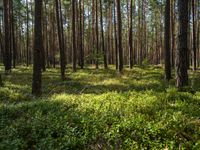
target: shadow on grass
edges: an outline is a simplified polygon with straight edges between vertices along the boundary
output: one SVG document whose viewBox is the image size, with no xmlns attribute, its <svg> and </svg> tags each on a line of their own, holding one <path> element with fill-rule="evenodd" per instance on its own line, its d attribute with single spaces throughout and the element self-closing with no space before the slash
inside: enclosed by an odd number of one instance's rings
<svg viewBox="0 0 200 150">
<path fill-rule="evenodd" d="M 99 146 L 104 147 L 109 147 L 108 143 L 102 135 L 109 119 L 110 118 L 100 118 L 100 115 L 95 116 L 93 109 L 87 109 L 83 111 L 77 110 L 78 104 L 67 103 L 69 104 L 59 101 L 37 101 L 37 102 L 25 103 L 21 105 L 11 105 L 8 107 L 0 106 L 0 112 L 1 118 L 0 129 L 1 133 L 0 140 L 0 148 L 3 149 L 93 149 L 98 149 Z M 98 119 L 102 119 L 101 121 Z"/>
<path fill-rule="evenodd" d="M 1 124 L 0 129 L 1 133 L 0 140 L 1 149 L 65 149 L 112 149 L 116 147 L 123 148 L 130 148 L 130 144 L 134 143 L 133 147 L 152 149 L 153 148 L 162 149 L 173 141 L 173 148 L 177 148 L 181 146 L 192 149 L 198 141 L 199 137 L 199 123 L 197 119 L 200 113 L 198 107 L 200 103 L 198 99 L 186 94 L 174 95 L 175 93 L 172 92 L 166 96 L 162 95 L 157 95 L 156 100 L 149 105 L 141 107 L 133 106 L 134 112 L 133 116 L 129 117 L 125 115 L 118 115 L 122 110 L 107 109 L 102 112 L 94 106 L 86 107 L 81 107 L 78 102 L 67 100 L 50 100 L 46 101 L 42 100 L 15 105 L 3 106 L 0 107 Z M 115 108 L 111 104 L 111 108 Z"/>
</svg>

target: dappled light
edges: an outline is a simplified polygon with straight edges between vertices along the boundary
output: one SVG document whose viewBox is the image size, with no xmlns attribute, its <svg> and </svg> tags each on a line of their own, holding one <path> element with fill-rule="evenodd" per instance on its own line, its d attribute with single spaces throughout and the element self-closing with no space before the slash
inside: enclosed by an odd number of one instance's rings
<svg viewBox="0 0 200 150">
<path fill-rule="evenodd" d="M 23 149 L 36 149 L 41 148 L 54 149 L 58 148 L 81 149 L 97 149 L 99 144 L 103 149 L 106 148 L 112 149 L 117 146 L 127 150 L 131 146 L 139 149 L 143 147 L 161 149 L 167 145 L 170 148 L 174 148 L 180 145 L 194 149 L 198 147 L 200 128 L 199 116 L 200 112 L 200 93 L 198 92 L 194 95 L 188 92 L 182 93 L 177 93 L 177 90 L 169 83 L 165 82 L 162 75 L 161 67 L 148 67 L 148 69 L 135 67 L 133 71 L 126 69 L 123 75 L 118 76 L 113 69 L 108 70 L 99 70 L 99 74 L 95 69 L 87 69 L 72 73 L 68 70 L 68 81 L 61 82 L 57 75 L 59 70 L 55 69 L 47 70 L 43 76 L 43 96 L 36 99 L 30 92 L 31 81 L 23 79 L 31 77 L 31 69 L 27 69 L 25 75 L 22 68 L 20 67 L 13 71 L 12 75 L 2 77 L 6 81 L 5 86 L 0 89 L 0 97 L 1 102 L 0 106 L 1 118 L 1 145 L 3 149 L 11 149 L 17 147 Z M 197 78 L 195 82 L 200 82 Z M 12 79 L 15 82 L 11 83 Z"/>
<path fill-rule="evenodd" d="M 200 150 L 200 8 L 200 0 L 0 0 L 0 150 Z"/>
</svg>

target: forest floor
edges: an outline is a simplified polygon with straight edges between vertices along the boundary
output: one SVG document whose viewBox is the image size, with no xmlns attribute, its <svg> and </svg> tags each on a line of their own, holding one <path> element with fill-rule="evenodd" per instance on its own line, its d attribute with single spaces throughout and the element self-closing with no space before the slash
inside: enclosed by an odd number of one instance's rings
<svg viewBox="0 0 200 150">
<path fill-rule="evenodd" d="M 7 76 L 3 75 L 4 87 L 0 87 L 0 149 L 8 150 L 15 149 L 71 149 L 137 149 L 200 149 L 200 73 L 190 73 L 192 89 L 191 92 L 177 92 L 175 86 L 175 80 L 170 81 L 169 83 L 164 81 L 163 71 L 162 67 L 154 66 L 142 67 L 135 67 L 131 70 L 125 69 L 123 75 L 119 75 L 114 69 L 105 70 L 101 69 L 97 70 L 91 68 L 79 70 L 74 74 L 69 68 L 66 72 L 67 81 L 61 81 L 60 76 L 60 69 L 48 69 L 43 73 L 42 96 L 38 98 L 31 95 L 32 72 L 31 68 L 21 67 L 12 70 L 12 74 Z M 2 73 L 4 67 L 0 67 Z"/>
</svg>

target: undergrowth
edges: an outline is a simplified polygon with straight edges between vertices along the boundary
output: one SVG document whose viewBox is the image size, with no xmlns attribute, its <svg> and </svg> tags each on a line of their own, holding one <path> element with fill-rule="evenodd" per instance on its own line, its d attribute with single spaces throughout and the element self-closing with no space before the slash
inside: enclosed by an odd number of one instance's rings
<svg viewBox="0 0 200 150">
<path fill-rule="evenodd" d="M 31 87 L 32 73 L 31 68 L 21 67 L 13 70 L 12 74 L 7 76 L 2 75 L 4 86 L 0 88 L 0 149 L 71 149 L 149 149 L 200 149 L 200 82 L 198 74 L 191 73 L 191 83 L 193 92 L 178 92 L 174 86 L 175 81 L 165 82 L 163 75 L 162 68 L 150 66 L 145 68 L 135 67 L 131 70 L 127 69 L 120 76 L 114 69 L 104 70 L 103 69 L 97 70 L 90 68 L 73 73 L 68 69 L 66 72 L 67 81 L 60 81 L 59 69 L 48 69 L 43 74 L 43 86 L 42 88 L 43 94 L 40 98 L 30 95 Z"/>
</svg>

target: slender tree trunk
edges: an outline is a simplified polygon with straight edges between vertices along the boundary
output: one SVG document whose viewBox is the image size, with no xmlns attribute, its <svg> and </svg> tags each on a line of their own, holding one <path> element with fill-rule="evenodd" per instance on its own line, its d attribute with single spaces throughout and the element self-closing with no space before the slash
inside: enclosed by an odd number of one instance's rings
<svg viewBox="0 0 200 150">
<path fill-rule="evenodd" d="M 171 52 L 170 47 L 170 8 L 171 8 L 170 4 L 170 0 L 166 0 L 165 13 L 165 76 L 166 80 L 170 80 L 171 78 L 171 57 L 170 50 Z"/>
<path fill-rule="evenodd" d="M 61 75 L 61 79 L 64 80 L 65 80 L 65 54 L 64 47 L 63 34 L 63 30 L 62 26 L 63 26 L 61 19 L 62 20 L 61 16 L 62 17 L 60 9 L 62 7 L 59 7 L 59 4 L 61 4 L 60 1 L 56 0 L 55 3 L 56 1 L 56 16 L 57 20 L 58 36 L 59 43 L 60 55 L 60 59 Z"/>
<path fill-rule="evenodd" d="M 102 4 L 102 0 L 100 0 L 100 14 L 101 12 L 100 16 L 101 28 L 101 33 L 102 43 L 102 47 L 104 59 L 104 68 L 107 69 L 108 68 L 107 59 L 107 52 L 105 48 L 104 40 L 104 36 L 103 21 L 103 15 Z"/>
<path fill-rule="evenodd" d="M 83 4 L 84 0 L 79 0 L 79 8 L 80 14 L 79 18 L 80 22 L 79 28 L 80 32 L 79 30 L 80 35 L 79 33 L 80 43 L 79 42 L 80 55 L 80 66 L 82 70 L 84 67 L 84 56 L 83 41 L 83 33 L 84 35 L 83 28 L 83 24 L 82 20 L 83 22 L 82 15 L 84 15 L 84 12 L 82 10 L 82 4 L 84 8 L 84 2 Z"/>
<path fill-rule="evenodd" d="M 117 27 L 116 23 L 117 25 L 116 18 L 116 5 L 114 1 L 114 30 L 115 44 L 115 56 L 116 70 L 118 70 L 119 63 L 118 58 L 118 42 L 117 31 Z"/>
<path fill-rule="evenodd" d="M 32 94 L 36 95 L 40 95 L 42 93 L 41 90 L 41 81 L 42 83 L 41 76 L 42 76 L 41 69 L 41 55 L 43 46 L 42 45 L 43 41 L 42 40 L 42 1 L 40 0 L 35 0 L 35 15 L 34 38 L 34 56 L 33 71 L 33 75 L 32 90 Z"/>
<path fill-rule="evenodd" d="M 92 54 L 93 56 L 91 57 L 94 57 L 95 53 L 95 0 L 92 0 Z M 95 63 L 95 59 L 96 58 L 92 58 L 92 63 Z"/>
<path fill-rule="evenodd" d="M 133 3 L 133 0 L 130 0 L 130 20 L 129 35 L 129 68 L 132 69 L 133 67 L 133 41 L 132 32 L 132 28 L 133 24 L 132 26 L 133 18 L 133 14 L 132 16 L 133 10 L 133 5 L 132 7 Z"/>
<path fill-rule="evenodd" d="M 175 63 L 175 57 L 174 59 L 175 55 L 174 57 L 175 47 L 175 0 L 171 0 L 171 65 L 174 69 Z"/>
<path fill-rule="evenodd" d="M 119 63 L 118 70 L 121 74 L 123 70 L 123 55 L 122 40 L 122 28 L 121 23 L 122 25 L 121 18 L 121 7 L 120 0 L 116 0 L 117 14 L 117 27 L 118 43 L 118 57 Z"/>
<path fill-rule="evenodd" d="M 178 45 L 177 52 L 176 67 L 176 71 L 177 75 L 176 80 L 176 84 L 179 90 L 180 88 L 180 91 L 183 87 L 188 85 L 188 81 L 187 62 L 188 43 L 186 42 L 188 39 L 188 23 L 189 19 L 188 12 L 188 4 L 189 0 L 178 0 L 178 6 L 179 24 L 179 28 Z"/>
<path fill-rule="evenodd" d="M 17 67 L 16 66 L 16 55 L 17 51 L 16 47 L 15 32 L 15 22 L 14 18 L 13 5 L 13 0 L 12 0 L 12 5 L 11 7 L 12 11 L 11 9 L 12 15 L 12 22 L 11 20 L 12 28 L 12 48 L 13 56 L 12 54 L 13 58 L 13 68 Z"/>
<path fill-rule="evenodd" d="M 197 65 L 197 56 L 196 41 L 196 22 L 195 18 L 196 20 L 195 15 L 196 17 L 195 10 L 195 0 L 192 0 L 192 13 L 193 27 L 193 70 L 196 71 Z"/>
<path fill-rule="evenodd" d="M 11 60 L 10 56 L 11 58 L 11 53 L 10 49 L 12 48 L 10 48 L 11 44 L 10 46 L 11 41 L 10 34 L 11 36 L 10 31 L 10 2 L 9 0 L 5 0 L 3 1 L 4 5 L 4 28 L 5 32 L 4 30 L 5 35 L 4 36 L 5 40 L 4 45 L 5 45 L 4 52 L 4 58 L 5 72 L 6 74 L 10 72 L 11 72 L 11 65 L 10 60 Z"/>
<path fill-rule="evenodd" d="M 26 20 L 27 18 L 26 27 L 27 31 L 26 29 L 27 33 L 27 34 L 26 37 L 27 35 L 26 40 L 26 58 L 27 68 L 29 65 L 29 10 L 28 5 L 29 7 L 28 2 L 28 0 L 26 0 L 26 10 L 27 16 Z"/>
<path fill-rule="evenodd" d="M 98 25 L 98 0 L 96 0 L 96 28 L 95 26 L 96 32 L 96 55 L 97 53 L 96 60 L 96 69 L 100 68 L 99 67 L 99 38 Z"/>
<path fill-rule="evenodd" d="M 63 19 L 62 8 L 61 4 L 62 6 L 61 1 L 62 0 L 59 0 L 59 6 L 60 20 L 61 35 L 62 43 L 62 50 L 60 55 L 61 55 L 62 68 L 64 68 L 63 71 L 65 71 L 66 67 L 66 59 L 65 54 L 66 56 L 65 51 L 65 41 L 64 43 L 65 39 L 64 34 L 63 23 Z M 64 72 L 63 74 L 65 74 Z"/>
<path fill-rule="evenodd" d="M 44 32 L 45 36 L 45 44 L 46 58 L 46 62 L 48 69 L 50 67 L 49 56 L 49 40 L 50 40 L 48 35 L 50 34 L 48 30 L 48 17 L 49 19 L 47 7 L 47 3 L 46 0 L 44 4 L 46 5 L 44 6 L 45 12 L 45 22 L 44 20 L 45 24 L 45 34 Z"/>
<path fill-rule="evenodd" d="M 73 71 L 76 72 L 77 68 L 76 67 L 77 59 L 76 44 L 76 22 L 75 17 L 76 17 L 75 13 L 76 13 L 75 11 L 76 7 L 76 0 L 72 0 L 71 4 L 72 2 L 72 46 L 73 54 L 72 52 L 73 56 Z"/>
</svg>

